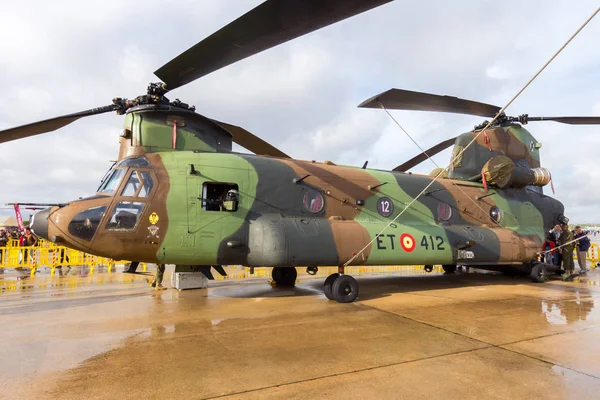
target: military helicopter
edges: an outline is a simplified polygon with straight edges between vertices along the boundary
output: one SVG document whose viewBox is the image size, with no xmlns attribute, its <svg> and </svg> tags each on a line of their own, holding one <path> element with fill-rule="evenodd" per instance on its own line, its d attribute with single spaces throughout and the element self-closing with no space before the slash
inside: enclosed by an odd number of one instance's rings
<svg viewBox="0 0 600 400">
<path fill-rule="evenodd" d="M 443 142 L 390 171 L 337 165 L 331 162 L 297 161 L 239 126 L 211 119 L 195 112 L 195 108 L 179 100 L 170 101 L 165 95 L 170 91 L 235 62 L 315 30 L 389 2 L 385 0 L 271 0 L 265 2 L 176 57 L 155 72 L 162 82 L 149 84 L 146 94 L 132 100 L 116 98 L 109 105 L 0 131 L 0 143 L 53 131 L 84 117 L 112 111 L 125 116 L 118 159 L 103 178 L 94 196 L 47 208 L 34 215 L 31 225 L 37 235 L 82 251 L 112 258 L 176 265 L 176 269 L 195 268 L 212 279 L 211 268 L 224 275 L 223 265 L 271 266 L 273 280 L 280 286 L 294 285 L 297 277 L 295 266 L 307 266 L 307 272 L 314 273 L 319 265 L 339 265 L 339 272 L 326 278 L 323 291 L 329 300 L 352 302 L 358 297 L 358 282 L 345 272 L 344 265 L 442 265 L 446 272 L 455 272 L 457 264 L 497 270 L 520 267 L 542 281 L 546 270 L 533 268 L 547 231 L 558 221 L 567 221 L 562 203 L 543 194 L 542 187 L 550 182 L 550 173 L 539 166 L 539 143 L 521 126 L 536 118 L 497 116 L 477 145 L 460 152 L 482 127 Z M 386 108 L 455 112 L 487 117 L 494 116 L 501 108 L 462 99 L 393 89 L 364 102 L 362 108 L 384 104 Z M 434 178 L 405 171 L 453 144 L 456 154 L 453 167 L 396 220 L 398 211 L 408 206 Z M 599 118 L 566 117 L 549 119 L 565 123 L 599 123 Z M 232 153 L 232 141 L 256 154 Z"/>
</svg>

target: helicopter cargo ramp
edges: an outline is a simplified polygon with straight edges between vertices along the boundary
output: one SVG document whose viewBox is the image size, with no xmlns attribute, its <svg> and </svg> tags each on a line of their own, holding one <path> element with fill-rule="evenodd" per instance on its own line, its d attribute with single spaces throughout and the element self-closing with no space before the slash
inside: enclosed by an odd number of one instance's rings
<svg viewBox="0 0 600 400">
<path fill-rule="evenodd" d="M 0 310 L 3 344 L 0 348 L 0 398 L 96 399 L 113 398 L 233 398 L 237 399 L 306 398 L 367 398 L 425 398 L 496 399 L 529 398 L 560 399 L 596 399 L 600 385 L 600 270 L 592 270 L 586 278 L 572 283 L 553 280 L 545 284 L 533 284 L 526 278 L 476 272 L 446 275 L 436 270 L 428 275 L 417 269 L 381 274 L 366 272 L 357 277 L 362 287 L 359 300 L 349 305 L 326 300 L 322 290 L 322 278 L 302 274 L 295 288 L 280 289 L 269 286 L 267 277 L 211 281 L 208 289 L 192 291 L 151 291 L 144 276 L 101 271 L 77 278 L 47 276 L 43 272 L 24 278 L 7 270 L 1 277 Z"/>
</svg>

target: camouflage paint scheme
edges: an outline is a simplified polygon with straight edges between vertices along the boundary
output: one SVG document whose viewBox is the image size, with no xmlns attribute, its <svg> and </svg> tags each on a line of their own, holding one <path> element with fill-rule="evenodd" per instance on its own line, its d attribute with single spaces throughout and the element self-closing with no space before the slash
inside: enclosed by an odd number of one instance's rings
<svg viewBox="0 0 600 400">
<path fill-rule="evenodd" d="M 483 132 L 477 130 L 463 134 L 457 137 L 453 153 L 456 155 L 476 138 L 475 142 L 460 156 L 455 161 L 453 167 L 448 174 L 449 178 L 460 179 L 468 179 L 480 173 L 483 166 L 490 158 L 499 155 L 505 155 L 514 161 L 516 165 L 531 168 L 540 168 L 539 148 L 541 145 L 523 126 L 516 124 L 507 125 L 489 128 Z"/>
<path fill-rule="evenodd" d="M 193 112 L 172 108 L 165 112 L 147 108 L 131 109 L 126 118 L 120 153 L 121 165 L 145 156 L 149 163 L 146 167 L 124 166 L 126 174 L 115 193 L 120 194 L 133 171 L 150 171 L 154 180 L 153 190 L 146 199 L 100 194 L 50 211 L 48 234 L 78 249 L 113 258 L 184 265 L 302 266 L 307 265 L 342 265 L 366 245 L 365 251 L 351 264 L 374 265 L 408 265 L 412 264 L 471 265 L 494 268 L 498 265 L 522 265 L 535 259 L 546 234 L 565 209 L 560 202 L 543 194 L 541 190 L 519 189 L 490 190 L 487 196 L 481 183 L 468 181 L 492 155 L 504 154 L 534 167 L 539 166 L 539 153 L 530 142 L 536 140 L 522 127 L 513 125 L 488 130 L 492 152 L 481 135 L 449 175 L 455 179 L 439 179 L 397 221 L 378 237 L 378 233 L 432 181 L 430 176 L 342 166 L 327 162 L 322 163 L 231 152 L 231 134 L 214 122 Z M 203 208 L 203 184 L 212 182 L 238 184 L 239 204 L 237 211 L 208 211 Z M 87 242 L 69 234 L 68 225 L 72 216 L 86 209 L 106 205 L 106 211 L 92 240 Z M 137 201 L 145 204 L 134 230 L 108 230 L 105 225 L 118 201 Z M 304 206 L 304 197 L 311 189 L 324 197 L 324 208 L 315 214 Z M 393 211 L 388 217 L 378 212 L 378 201 L 390 200 Z M 499 207 L 505 215 L 498 225 L 490 217 L 491 207 Z M 471 132 L 457 137 L 456 146 L 465 146 L 477 133 Z M 457 248 L 471 240 L 468 256 Z M 173 123 L 176 119 L 176 149 L 172 148 Z"/>
</svg>

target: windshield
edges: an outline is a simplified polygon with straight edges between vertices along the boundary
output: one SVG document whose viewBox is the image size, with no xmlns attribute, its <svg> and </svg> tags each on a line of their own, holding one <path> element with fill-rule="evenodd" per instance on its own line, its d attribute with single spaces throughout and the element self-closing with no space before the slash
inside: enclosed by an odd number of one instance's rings
<svg viewBox="0 0 600 400">
<path fill-rule="evenodd" d="M 126 169 L 115 169 L 109 179 L 105 183 L 100 186 L 99 192 L 103 193 L 114 194 L 120 183 L 125 173 Z"/>
<path fill-rule="evenodd" d="M 99 192 L 101 188 L 108 178 L 112 173 L 116 164 L 116 162 L 113 162 L 113 163 L 109 169 L 104 175 L 101 180 L 98 189 L 97 188 L 96 192 Z"/>
</svg>

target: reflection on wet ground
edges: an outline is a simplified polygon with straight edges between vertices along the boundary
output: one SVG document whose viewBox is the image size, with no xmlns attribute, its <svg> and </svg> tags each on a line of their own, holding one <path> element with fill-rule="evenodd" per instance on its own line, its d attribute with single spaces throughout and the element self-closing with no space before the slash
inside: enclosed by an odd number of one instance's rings
<svg viewBox="0 0 600 400">
<path fill-rule="evenodd" d="M 494 273 L 428 274 L 412 271 L 383 275 L 360 274 L 361 296 L 353 305 L 327 301 L 322 292 L 323 277 L 316 278 L 301 274 L 300 282 L 292 289 L 272 288 L 266 278 L 212 282 L 207 290 L 154 292 L 149 289 L 144 276 L 111 272 L 75 273 L 74 277 L 51 277 L 43 273 L 29 279 L 9 271 L 0 276 L 0 321 L 4 345 L 0 347 L 0 398 L 212 398 L 222 396 L 238 398 L 348 398 L 461 398 L 512 399 L 517 398 L 596 399 L 600 388 L 600 312 L 596 306 L 600 295 L 600 271 L 592 271 L 588 278 L 575 282 L 552 281 L 545 284 L 533 284 L 525 277 L 509 277 Z"/>
</svg>

